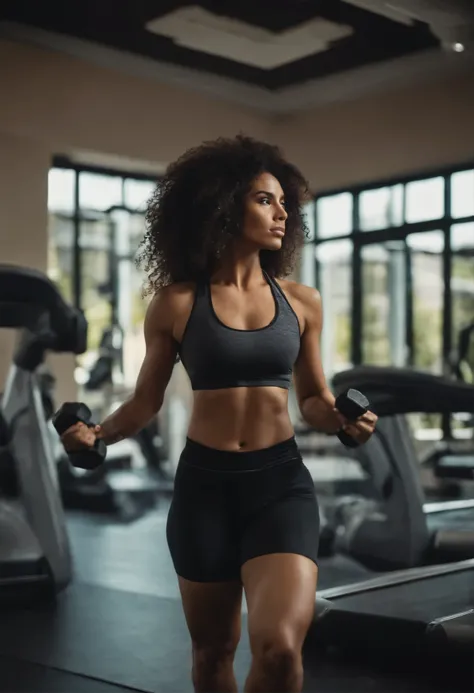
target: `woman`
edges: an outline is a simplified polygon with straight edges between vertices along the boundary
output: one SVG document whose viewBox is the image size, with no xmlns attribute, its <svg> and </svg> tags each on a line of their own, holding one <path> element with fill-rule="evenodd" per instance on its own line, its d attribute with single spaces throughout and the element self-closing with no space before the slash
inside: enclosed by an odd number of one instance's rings
<svg viewBox="0 0 474 693">
<path fill-rule="evenodd" d="M 370 412 L 349 424 L 335 408 L 335 399 L 325 382 L 318 349 L 323 317 L 318 291 L 285 279 L 292 270 L 306 231 L 301 207 L 308 187 L 299 171 L 284 160 L 278 148 L 242 136 L 207 143 L 188 152 L 170 166 L 149 203 L 141 259 L 148 276 L 148 290 L 153 296 L 145 319 L 146 354 L 133 396 L 93 431 L 78 423 L 62 437 L 67 451 L 94 444 L 96 436 L 110 444 L 137 433 L 159 410 L 178 355 L 189 375 L 195 398 L 186 443 L 177 468 L 174 494 L 167 525 L 168 544 L 177 574 L 193 651 L 193 683 L 196 692 L 236 692 L 233 668 L 234 654 L 240 637 L 242 592 L 246 595 L 252 661 L 245 692 L 302 691 L 302 646 L 314 612 L 317 571 L 319 513 L 312 480 L 297 449 L 288 409 L 288 394 L 292 373 L 302 416 L 310 426 L 332 435 L 343 429 L 362 444 L 373 432 L 377 417 Z"/>
</svg>

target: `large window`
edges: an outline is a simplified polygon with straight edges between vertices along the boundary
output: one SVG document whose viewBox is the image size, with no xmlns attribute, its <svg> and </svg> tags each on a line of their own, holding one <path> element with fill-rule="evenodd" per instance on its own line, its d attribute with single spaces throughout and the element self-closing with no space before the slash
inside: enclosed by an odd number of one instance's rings
<svg viewBox="0 0 474 693">
<path fill-rule="evenodd" d="M 122 375 L 125 384 L 133 384 L 143 353 L 143 321 L 147 303 L 141 299 L 142 278 L 135 265 L 135 256 L 144 232 L 144 211 L 146 203 L 155 188 L 156 183 L 144 177 L 133 177 L 125 174 L 56 166 L 50 170 L 48 199 L 49 215 L 49 275 L 59 286 L 65 299 L 83 310 L 89 324 L 87 352 L 79 358 L 79 380 L 86 380 L 91 367 L 98 356 L 102 339 L 111 328 L 118 329 L 123 338 Z"/>
<path fill-rule="evenodd" d="M 380 182 L 371 186 L 329 192 L 316 198 L 314 269 L 315 284 L 321 291 L 325 316 L 322 340 L 323 365 L 328 378 L 342 368 L 363 363 L 413 367 L 439 374 L 451 372 L 452 357 L 461 331 L 474 321 L 474 166 L 396 181 Z M 305 264 L 309 263 L 310 251 L 306 249 Z"/>
<path fill-rule="evenodd" d="M 315 280 L 323 296 L 326 316 L 326 341 L 338 343 L 338 321 L 326 314 L 334 307 L 335 292 L 346 294 L 345 302 L 351 304 L 347 333 L 352 334 L 349 363 L 406 364 L 442 373 L 462 325 L 470 318 L 474 319 L 472 298 L 474 219 L 474 167 L 429 176 L 328 193 L 317 197 L 315 220 Z M 330 357 L 328 349 L 326 367 L 332 372 L 342 360 Z M 431 334 L 431 345 L 426 344 L 426 332 Z M 338 268 L 346 266 L 344 280 Z M 306 265 L 311 254 L 306 250 Z M 450 323 L 444 317 L 452 315 Z M 341 243 L 346 244 L 341 254 Z M 329 281 L 328 272 L 334 276 Z"/>
</svg>

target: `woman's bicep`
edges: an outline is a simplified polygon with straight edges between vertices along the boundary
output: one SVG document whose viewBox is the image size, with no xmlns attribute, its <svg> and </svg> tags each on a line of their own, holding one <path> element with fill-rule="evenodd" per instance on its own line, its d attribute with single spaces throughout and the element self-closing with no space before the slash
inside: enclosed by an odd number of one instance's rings
<svg viewBox="0 0 474 693">
<path fill-rule="evenodd" d="M 138 375 L 134 398 L 155 412 L 159 410 L 163 401 L 165 391 L 171 377 L 176 360 L 178 345 L 172 334 L 172 316 L 170 312 L 168 302 L 162 297 L 156 295 L 148 309 L 144 326 L 144 332 L 146 349 L 145 356 Z"/>
<path fill-rule="evenodd" d="M 316 290 L 305 287 L 300 287 L 305 290 L 304 300 L 305 324 L 302 336 L 299 355 L 294 370 L 294 378 L 295 388 L 299 404 L 310 397 L 322 395 L 328 388 L 322 365 L 320 347 L 320 342 L 322 327 L 322 309 L 320 295 Z"/>
</svg>

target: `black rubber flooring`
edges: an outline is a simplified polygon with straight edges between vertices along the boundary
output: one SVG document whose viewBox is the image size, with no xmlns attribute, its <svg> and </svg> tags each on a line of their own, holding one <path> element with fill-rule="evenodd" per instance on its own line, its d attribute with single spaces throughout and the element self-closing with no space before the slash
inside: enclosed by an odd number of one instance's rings
<svg viewBox="0 0 474 693">
<path fill-rule="evenodd" d="M 125 693 L 125 688 L 62 671 L 12 658 L 0 657 L 0 669 L 1 673 L 0 684 L 0 690 L 13 693 Z"/>
<path fill-rule="evenodd" d="M 140 594 L 85 584 L 76 584 L 60 597 L 56 608 L 46 607 L 3 614 L 0 626 L 0 650 L 2 686 L 5 691 L 46 691 L 106 693 L 124 689 L 157 693 L 187 693 L 192 691 L 189 674 L 191 661 L 189 641 L 180 604 L 177 600 Z M 324 659 L 314 659 L 309 651 L 305 657 L 305 692 L 313 691 L 322 693 L 431 691 L 435 689 L 399 671 L 376 673 L 366 665 L 349 665 Z M 243 636 L 236 658 L 236 673 L 241 689 L 250 664 L 250 655 L 244 615 Z"/>
</svg>

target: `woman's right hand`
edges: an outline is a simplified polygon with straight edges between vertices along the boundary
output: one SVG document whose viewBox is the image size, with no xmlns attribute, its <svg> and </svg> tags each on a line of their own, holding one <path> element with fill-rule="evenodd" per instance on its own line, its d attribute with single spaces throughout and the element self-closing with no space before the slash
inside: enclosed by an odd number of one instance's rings
<svg viewBox="0 0 474 693">
<path fill-rule="evenodd" d="M 60 439 L 66 452 L 74 452 L 82 450 L 86 450 L 94 448 L 95 443 L 99 435 L 101 428 L 99 425 L 93 426 L 89 426 L 82 422 L 78 422 L 69 428 L 61 435 Z"/>
</svg>

